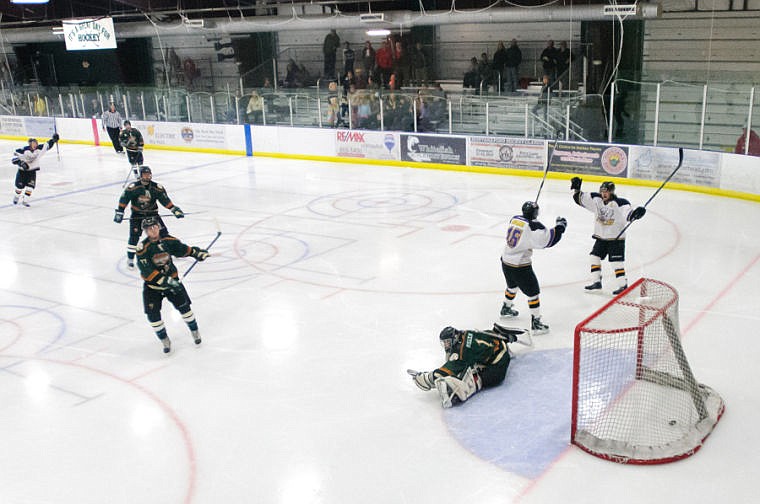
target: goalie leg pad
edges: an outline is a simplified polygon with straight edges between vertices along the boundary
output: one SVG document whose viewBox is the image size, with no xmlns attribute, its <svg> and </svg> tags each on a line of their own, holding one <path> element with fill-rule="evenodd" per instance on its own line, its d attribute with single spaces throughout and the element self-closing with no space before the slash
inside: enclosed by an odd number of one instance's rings
<svg viewBox="0 0 760 504">
<path fill-rule="evenodd" d="M 435 385 L 441 398 L 442 408 L 448 408 L 465 401 L 480 390 L 482 386 L 480 378 L 472 368 L 468 368 L 463 375 L 461 379 L 451 376 L 440 378 L 435 381 Z"/>
</svg>

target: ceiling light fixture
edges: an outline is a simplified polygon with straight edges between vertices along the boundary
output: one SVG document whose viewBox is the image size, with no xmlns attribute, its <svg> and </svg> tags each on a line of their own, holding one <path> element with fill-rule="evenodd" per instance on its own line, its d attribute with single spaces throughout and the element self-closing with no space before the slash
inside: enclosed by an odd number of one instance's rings
<svg viewBox="0 0 760 504">
<path fill-rule="evenodd" d="M 387 36 L 391 34 L 390 30 L 386 29 L 374 29 L 370 30 L 367 30 L 366 33 L 369 36 Z"/>
</svg>

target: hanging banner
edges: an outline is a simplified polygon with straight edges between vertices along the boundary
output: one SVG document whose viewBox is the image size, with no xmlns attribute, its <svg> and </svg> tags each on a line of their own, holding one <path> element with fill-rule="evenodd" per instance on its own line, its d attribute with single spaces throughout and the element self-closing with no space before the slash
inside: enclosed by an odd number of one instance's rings
<svg viewBox="0 0 760 504">
<path fill-rule="evenodd" d="M 117 47 L 114 27 L 112 18 L 108 17 L 93 19 L 75 19 L 62 21 L 64 37 L 67 50 L 71 51 L 78 50 L 114 49 Z"/>
</svg>

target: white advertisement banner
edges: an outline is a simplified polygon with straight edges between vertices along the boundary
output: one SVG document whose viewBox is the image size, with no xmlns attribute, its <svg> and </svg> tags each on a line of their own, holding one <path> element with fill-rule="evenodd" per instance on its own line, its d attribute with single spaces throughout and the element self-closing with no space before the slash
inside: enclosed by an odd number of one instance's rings
<svg viewBox="0 0 760 504">
<path fill-rule="evenodd" d="M 12 116 L 0 116 L 0 134 L 14 136 L 27 136 L 23 118 Z"/>
<path fill-rule="evenodd" d="M 70 51 L 82 50 L 114 49 L 117 47 L 114 27 L 112 18 L 108 17 L 93 19 L 71 19 L 62 21 L 64 37 L 66 45 L 66 49 Z"/>
<path fill-rule="evenodd" d="M 678 164 L 678 149 L 665 147 L 630 146 L 629 177 L 647 180 L 664 180 L 671 174 Z M 720 153 L 716 152 L 691 150 L 684 150 L 683 165 L 670 180 L 674 182 L 716 188 L 720 187 L 721 174 Z"/>
<path fill-rule="evenodd" d="M 476 166 L 537 170 L 543 170 L 545 158 L 545 142 L 541 140 L 521 138 L 476 136 L 468 138 L 469 165 Z"/>
<path fill-rule="evenodd" d="M 399 138 L 397 133 L 368 131 L 346 130 L 337 130 L 335 134 L 336 150 L 337 156 L 344 157 L 362 158 L 384 160 L 400 160 Z"/>
<path fill-rule="evenodd" d="M 132 121 L 132 126 L 140 130 L 146 144 L 198 148 L 227 149 L 224 125 L 192 123 L 172 123 Z M 244 149 L 244 145 L 239 145 L 238 149 Z"/>
</svg>

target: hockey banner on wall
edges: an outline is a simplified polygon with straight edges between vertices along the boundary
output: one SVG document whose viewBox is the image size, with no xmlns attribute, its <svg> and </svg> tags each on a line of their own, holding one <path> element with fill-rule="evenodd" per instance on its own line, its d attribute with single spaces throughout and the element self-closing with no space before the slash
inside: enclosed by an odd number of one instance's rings
<svg viewBox="0 0 760 504">
<path fill-rule="evenodd" d="M 337 156 L 367 159 L 388 160 L 400 160 L 399 138 L 398 133 L 350 130 L 337 130 L 335 135 L 336 149 Z"/>
<path fill-rule="evenodd" d="M 401 160 L 408 161 L 465 165 L 467 160 L 466 151 L 466 138 L 407 134 L 401 134 Z"/>
<path fill-rule="evenodd" d="M 95 19 L 76 19 L 62 20 L 63 32 L 67 50 L 71 51 L 80 50 L 116 49 L 117 45 L 113 21 L 111 17 L 104 17 Z"/>
<path fill-rule="evenodd" d="M 629 173 L 632 178 L 648 180 L 665 180 L 678 164 L 678 149 L 665 147 L 630 146 L 630 154 Z M 672 179 L 673 182 L 716 188 L 720 187 L 721 173 L 721 155 L 717 152 L 689 150 L 681 167 Z"/>
<path fill-rule="evenodd" d="M 563 172 L 605 176 L 627 177 L 629 159 L 627 146 L 586 143 L 558 142 L 552 158 L 551 150 L 552 146 L 550 141 L 548 154 L 551 158 L 551 169 Z"/>
<path fill-rule="evenodd" d="M 543 170 L 545 159 L 545 141 L 525 138 L 475 136 L 468 138 L 469 165 L 516 169 Z"/>
</svg>

